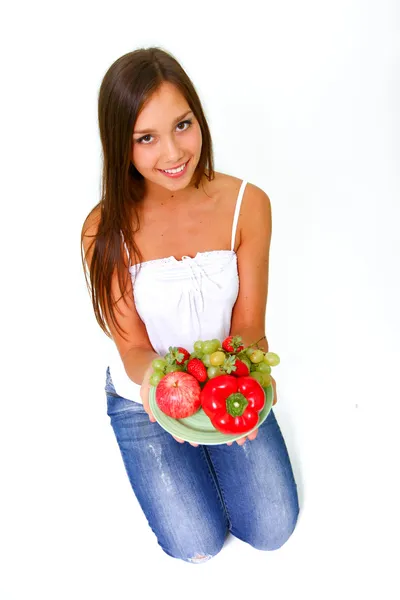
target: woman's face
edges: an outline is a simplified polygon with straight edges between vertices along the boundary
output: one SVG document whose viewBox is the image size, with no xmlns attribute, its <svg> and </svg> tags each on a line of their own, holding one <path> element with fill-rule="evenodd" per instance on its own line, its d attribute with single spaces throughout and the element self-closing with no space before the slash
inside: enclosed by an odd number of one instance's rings
<svg viewBox="0 0 400 600">
<path fill-rule="evenodd" d="M 181 190 L 188 186 L 191 181 L 200 157 L 202 145 L 202 139 L 200 126 L 184 97 L 174 85 L 168 82 L 163 82 L 156 92 L 152 95 L 139 114 L 134 127 L 133 138 L 132 161 L 137 170 L 141 173 L 146 180 L 173 191 Z M 163 171 L 173 169 L 184 166 L 183 172 L 168 174 Z"/>
</svg>

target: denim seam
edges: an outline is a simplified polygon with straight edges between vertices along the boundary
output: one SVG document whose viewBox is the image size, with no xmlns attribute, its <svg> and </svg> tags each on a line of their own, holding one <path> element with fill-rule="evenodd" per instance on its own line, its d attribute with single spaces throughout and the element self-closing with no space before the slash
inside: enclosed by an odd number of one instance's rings
<svg viewBox="0 0 400 600">
<path fill-rule="evenodd" d="M 228 507 L 227 509 L 227 504 L 225 500 L 225 494 L 219 478 L 218 475 L 218 471 L 216 466 L 212 460 L 211 456 L 207 452 L 210 461 L 211 467 L 213 470 L 215 474 L 216 480 L 217 478 L 219 488 L 224 505 L 226 513 L 228 516 L 229 525 L 229 529 L 231 532 L 232 525 L 232 521 L 230 517 Z"/>
<path fill-rule="evenodd" d="M 230 517 L 223 495 L 223 493 L 218 480 L 217 475 L 207 449 L 202 445 L 200 447 L 202 451 L 202 455 L 206 462 L 208 467 L 209 473 L 215 488 L 218 497 L 227 519 L 228 523 L 228 529 L 230 530 L 232 525 Z"/>
</svg>

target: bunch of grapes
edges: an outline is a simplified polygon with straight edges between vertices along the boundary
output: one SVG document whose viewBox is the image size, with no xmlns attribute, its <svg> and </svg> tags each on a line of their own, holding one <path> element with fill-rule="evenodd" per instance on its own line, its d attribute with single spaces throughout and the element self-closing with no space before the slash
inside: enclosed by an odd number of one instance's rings
<svg viewBox="0 0 400 600">
<path fill-rule="evenodd" d="M 268 387 L 271 383 L 271 367 L 276 366 L 280 363 L 280 358 L 276 353 L 264 351 L 257 346 L 258 342 L 245 348 L 241 336 L 229 336 L 222 343 L 217 339 L 196 341 L 193 346 L 194 350 L 191 354 L 183 347 L 170 347 L 164 358 L 158 358 L 152 361 L 153 372 L 150 378 L 150 384 L 156 386 L 163 377 L 168 373 L 176 371 L 185 371 L 194 376 L 201 384 L 205 384 L 208 380 L 223 374 L 231 374 L 237 376 L 250 376 L 254 378 L 264 387 Z"/>
</svg>

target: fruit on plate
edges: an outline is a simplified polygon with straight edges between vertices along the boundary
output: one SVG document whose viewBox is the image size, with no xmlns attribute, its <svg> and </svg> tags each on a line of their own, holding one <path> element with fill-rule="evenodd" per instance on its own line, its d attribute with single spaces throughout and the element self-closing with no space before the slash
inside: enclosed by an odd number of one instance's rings
<svg viewBox="0 0 400 600">
<path fill-rule="evenodd" d="M 266 352 L 264 356 L 264 361 L 267 365 L 272 366 L 276 366 L 280 363 L 280 359 L 278 355 L 276 353 L 272 352 Z"/>
<path fill-rule="evenodd" d="M 260 383 L 252 376 L 237 377 L 230 375 L 221 375 L 208 380 L 201 392 L 201 405 L 204 411 L 210 419 L 213 426 L 220 431 L 227 434 L 245 433 L 257 426 L 259 413 L 265 405 L 265 393 Z"/>
<path fill-rule="evenodd" d="M 242 355 L 229 354 L 226 355 L 222 364 L 218 368 L 220 372 L 215 374 L 231 374 L 238 377 L 246 376 L 250 374 L 250 370 L 251 364 L 250 360 Z M 268 364 L 264 366 L 268 369 Z"/>
<path fill-rule="evenodd" d="M 222 347 L 226 352 L 231 353 L 237 353 L 243 350 L 244 347 L 241 336 L 229 336 L 222 342 Z"/>
<path fill-rule="evenodd" d="M 150 377 L 150 384 L 156 387 L 167 374 L 180 371 L 191 374 L 200 384 L 202 389 L 208 380 L 223 375 L 231 375 L 237 378 L 249 376 L 259 382 L 262 387 L 268 387 L 271 383 L 271 368 L 280 363 L 280 358 L 276 353 L 263 351 L 258 345 L 262 338 L 249 346 L 245 346 L 240 335 L 229 335 L 221 343 L 219 339 L 196 340 L 193 344 L 193 350 L 190 354 L 186 347 L 176 346 L 170 346 L 165 356 L 160 356 L 152 361 L 153 372 Z"/>
<path fill-rule="evenodd" d="M 250 361 L 244 358 L 243 359 L 237 358 L 236 359 L 234 364 L 236 368 L 236 369 L 233 373 L 236 377 L 240 377 L 247 376 L 250 374 Z"/>
<path fill-rule="evenodd" d="M 185 348 L 181 347 L 174 347 L 170 346 L 169 351 L 165 357 L 165 359 L 169 364 L 173 365 L 177 364 L 178 365 L 183 365 L 185 361 L 189 359 L 190 354 Z"/>
<path fill-rule="evenodd" d="M 224 362 L 226 358 L 225 352 L 221 351 L 214 351 L 210 356 L 210 360 L 211 366 L 221 366 Z"/>
<path fill-rule="evenodd" d="M 205 366 L 201 360 L 197 358 L 193 358 L 188 362 L 187 367 L 187 372 L 194 376 L 199 382 L 204 382 L 207 378 L 207 370 Z"/>
<path fill-rule="evenodd" d="M 264 353 L 263 351 L 259 349 L 255 349 L 249 356 L 250 360 L 252 363 L 257 364 L 264 360 Z"/>
<path fill-rule="evenodd" d="M 164 413 L 173 418 L 180 419 L 185 418 L 192 415 L 198 411 L 201 405 L 200 395 L 201 391 L 200 384 L 194 376 L 185 372 L 178 371 L 168 373 L 160 380 L 156 388 L 155 397 L 158 406 Z"/>
</svg>

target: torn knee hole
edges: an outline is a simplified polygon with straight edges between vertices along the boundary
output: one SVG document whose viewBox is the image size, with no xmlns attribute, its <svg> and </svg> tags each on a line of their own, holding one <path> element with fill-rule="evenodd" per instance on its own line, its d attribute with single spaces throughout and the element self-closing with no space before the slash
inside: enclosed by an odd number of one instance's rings
<svg viewBox="0 0 400 600">
<path fill-rule="evenodd" d="M 204 562 L 212 558 L 212 555 L 204 555 L 196 554 L 196 555 L 188 560 L 191 562 L 197 563 L 201 562 Z"/>
</svg>

